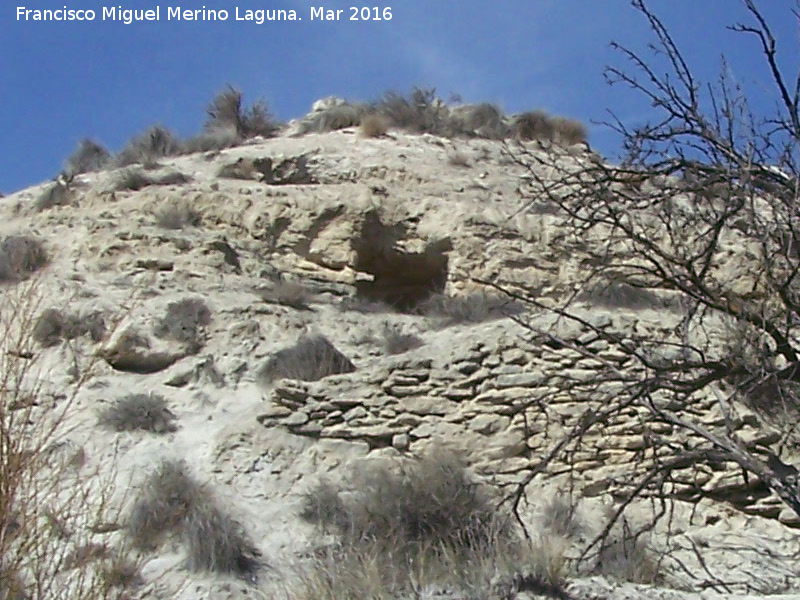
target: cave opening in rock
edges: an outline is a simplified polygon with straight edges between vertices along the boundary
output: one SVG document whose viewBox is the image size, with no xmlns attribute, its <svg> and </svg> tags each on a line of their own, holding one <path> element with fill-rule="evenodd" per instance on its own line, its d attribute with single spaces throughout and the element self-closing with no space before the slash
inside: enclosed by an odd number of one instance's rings
<svg viewBox="0 0 800 600">
<path fill-rule="evenodd" d="M 357 297 L 364 300 L 388 304 L 403 312 L 412 312 L 433 294 L 444 292 L 448 274 L 448 257 L 446 252 L 452 248 L 449 238 L 429 243 L 421 253 L 406 252 L 396 247 L 397 242 L 406 236 L 406 228 L 400 224 L 392 226 L 384 225 L 376 213 L 372 212 L 367 215 L 359 238 L 354 245 L 357 255 L 355 269 L 372 275 L 372 280 L 356 282 Z"/>
</svg>

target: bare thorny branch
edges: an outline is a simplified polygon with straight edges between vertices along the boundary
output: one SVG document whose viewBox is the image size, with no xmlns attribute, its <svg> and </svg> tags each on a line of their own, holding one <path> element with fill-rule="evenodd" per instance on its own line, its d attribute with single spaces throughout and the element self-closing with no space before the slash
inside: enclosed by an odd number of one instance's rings
<svg viewBox="0 0 800 600">
<path fill-rule="evenodd" d="M 648 419 L 682 435 L 648 435 L 644 444 L 651 456 L 624 485 L 620 504 L 605 527 L 583 552 L 582 560 L 604 542 L 631 502 L 649 495 L 668 496 L 668 483 L 683 470 L 732 464 L 756 479 L 800 517 L 800 479 L 797 469 L 780 457 L 784 449 L 800 452 L 800 439 L 794 426 L 784 432 L 780 448 L 744 442 L 738 433 L 738 415 L 745 407 L 758 411 L 762 423 L 789 412 L 795 422 L 800 411 L 800 210 L 798 200 L 800 125 L 800 70 L 790 83 L 781 70 L 774 33 L 754 0 L 742 0 L 754 23 L 731 26 L 732 31 L 756 36 L 777 96 L 778 115 L 754 114 L 743 88 L 724 72 L 715 86 L 698 81 L 664 23 L 640 0 L 631 3 L 645 17 L 655 37 L 653 60 L 620 45 L 614 45 L 634 69 L 612 67 L 607 70 L 608 81 L 625 84 L 644 95 L 657 111 L 654 123 L 630 130 L 617 118 L 611 126 L 623 135 L 627 155 L 619 168 L 594 157 L 569 158 L 519 145 L 507 148 L 508 155 L 525 168 L 530 211 L 543 204 L 559 208 L 558 239 L 564 260 L 575 260 L 586 277 L 574 287 L 559 291 L 560 305 L 542 301 L 524 288 L 510 289 L 486 280 L 480 281 L 532 306 L 539 313 L 553 313 L 592 334 L 626 357 L 624 368 L 592 355 L 597 382 L 617 382 L 613 396 L 602 397 L 601 386 L 572 385 L 572 394 L 586 393 L 588 407 L 540 459 L 532 462 L 507 498 L 516 513 L 529 485 L 574 446 L 632 406 L 647 413 Z M 583 301 L 599 285 L 622 285 L 661 300 L 660 313 L 674 327 L 642 331 L 593 325 Z M 536 319 L 515 318 L 522 326 L 539 334 L 543 342 L 585 353 L 581 346 L 538 325 Z M 702 420 L 711 407 L 723 416 L 721 425 Z M 667 68 L 665 76 L 653 61 L 663 61 Z M 699 485 L 692 493 L 703 496 Z"/>
</svg>

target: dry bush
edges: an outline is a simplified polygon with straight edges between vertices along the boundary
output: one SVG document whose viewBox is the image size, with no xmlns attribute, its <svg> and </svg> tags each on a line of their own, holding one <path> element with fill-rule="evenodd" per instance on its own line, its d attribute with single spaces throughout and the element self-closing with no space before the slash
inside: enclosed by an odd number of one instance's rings
<svg viewBox="0 0 800 600">
<path fill-rule="evenodd" d="M 555 138 L 556 132 L 555 125 L 551 117 L 546 112 L 539 110 L 519 114 L 514 117 L 511 128 L 512 137 L 522 141 L 551 141 Z"/>
<path fill-rule="evenodd" d="M 587 130 L 585 125 L 579 121 L 573 119 L 569 119 L 561 117 L 557 117 L 553 119 L 553 126 L 558 140 L 564 145 L 571 145 L 581 143 L 586 143 L 587 139 Z"/>
<path fill-rule="evenodd" d="M 389 119 L 383 115 L 374 113 L 369 113 L 371 114 L 364 115 L 360 123 L 360 133 L 362 137 L 371 138 L 381 137 L 387 133 L 391 125 Z"/>
<path fill-rule="evenodd" d="M 469 168 L 471 165 L 469 156 L 465 152 L 456 150 L 457 151 L 449 152 L 447 156 L 449 165 L 459 167 L 465 168 Z"/>
<path fill-rule="evenodd" d="M 505 123 L 502 111 L 494 105 L 485 103 L 470 105 L 458 109 L 451 121 L 452 135 L 476 136 L 489 139 L 505 139 L 509 134 L 509 128 Z"/>
<path fill-rule="evenodd" d="M 234 127 L 217 125 L 216 126 L 208 127 L 201 133 L 187 140 L 183 143 L 184 152 L 188 153 L 218 151 L 235 146 L 242 141 Z"/>
<path fill-rule="evenodd" d="M 635 286 L 625 281 L 603 280 L 594 282 L 583 292 L 578 295 L 578 300 L 584 301 L 596 306 L 601 306 L 611 308 L 624 308 L 640 310 L 648 308 L 663 309 L 666 305 L 665 299 L 649 289 Z"/>
<path fill-rule="evenodd" d="M 83 139 L 79 144 L 76 150 L 66 161 L 66 170 L 67 174 L 71 175 L 102 170 L 110 163 L 111 156 L 107 150 L 99 144 L 89 139 Z"/>
<path fill-rule="evenodd" d="M 161 208 L 155 214 L 157 226 L 164 229 L 180 230 L 190 226 L 199 226 L 202 222 L 202 215 L 186 202 L 174 202 L 166 206 Z"/>
<path fill-rule="evenodd" d="M 155 184 L 155 180 L 138 168 L 130 168 L 122 171 L 117 177 L 114 186 L 114 191 L 138 191 L 144 188 Z"/>
<path fill-rule="evenodd" d="M 182 461 L 164 461 L 145 483 L 131 511 L 128 527 L 128 534 L 137 546 L 144 549 L 154 549 L 169 537 L 175 537 L 181 540 L 187 551 L 187 566 L 193 570 L 203 570 L 252 577 L 261 565 L 257 559 L 258 551 L 242 530 L 241 526 L 221 509 L 210 490 L 193 478 Z"/>
<path fill-rule="evenodd" d="M 190 347 L 199 349 L 204 343 L 204 335 L 205 327 L 211 323 L 211 311 L 203 300 L 199 298 L 185 298 L 167 305 L 167 314 L 155 325 L 154 332 L 156 336 L 177 341 Z"/>
<path fill-rule="evenodd" d="M 37 319 L 32 331 L 32 339 L 46 347 L 57 345 L 62 340 L 69 340 L 84 336 L 88 336 L 95 342 L 102 340 L 106 332 L 106 324 L 103 315 L 97 311 L 82 315 L 74 313 L 68 313 L 52 307 L 43 311 Z"/>
<path fill-rule="evenodd" d="M 164 397 L 157 394 L 149 394 L 138 393 L 128 395 L 118 400 L 112 405 L 102 410 L 99 416 L 99 423 L 103 426 L 118 432 L 140 430 L 148 431 L 153 433 L 162 434 L 176 431 L 175 416 L 170 410 Z"/>
<path fill-rule="evenodd" d="M 519 314 L 523 307 L 509 298 L 481 291 L 458 296 L 450 296 L 443 294 L 435 294 L 418 306 L 418 313 L 440 320 L 440 326 L 449 326 L 459 324 L 479 323 L 502 318 L 511 315 Z"/>
<path fill-rule="evenodd" d="M 551 592 L 562 598 L 563 553 L 560 549 L 529 546 L 517 538 L 505 514 L 497 510 L 487 490 L 471 479 L 458 457 L 451 453 L 439 450 L 427 454 L 420 459 L 393 463 L 372 461 L 357 469 L 339 486 L 325 481 L 305 495 L 302 516 L 320 527 L 323 533 L 337 533 L 338 543 L 324 547 L 299 575 L 299 585 L 291 597 L 306 599 L 363 598 L 390 598 L 433 595 L 445 591 L 470 597 L 514 597 L 513 592 L 525 590 Z"/>
<path fill-rule="evenodd" d="M 383 328 L 382 336 L 383 348 L 386 355 L 394 355 L 401 354 L 420 347 L 424 344 L 423 340 L 416 335 L 404 333 L 398 330 L 398 328 L 387 325 Z"/>
<path fill-rule="evenodd" d="M 398 544 L 398 552 L 413 545 L 431 543 L 442 544 L 456 549 L 489 542 L 499 531 L 494 506 L 487 492 L 470 477 L 462 461 L 453 453 L 441 450 L 429 453 L 418 459 L 398 463 L 392 466 L 379 463 L 368 464 L 352 473 L 346 489 L 337 489 L 328 483 L 306 493 L 302 514 L 304 518 L 338 534 L 347 540 L 356 542 L 364 540 L 378 541 L 386 539 Z"/>
<path fill-rule="evenodd" d="M 18 281 L 25 278 L 45 266 L 48 262 L 48 257 L 43 245 L 38 239 L 25 235 L 12 235 L 5 238 L 0 245 L 0 282 Z"/>
<path fill-rule="evenodd" d="M 178 185 L 186 183 L 191 180 L 187 176 L 177 171 L 173 171 L 157 176 L 145 174 L 141 168 L 130 168 L 122 171 L 118 176 L 114 185 L 114 191 L 138 191 L 146 187 L 154 185 Z"/>
<path fill-rule="evenodd" d="M 388 92 L 374 107 L 375 111 L 389 120 L 393 126 L 414 133 L 428 133 L 436 135 L 444 135 L 448 132 L 449 122 L 449 109 L 435 96 L 435 90 L 427 90 L 419 88 L 414 88 L 408 98 L 393 92 Z"/>
<path fill-rule="evenodd" d="M 281 280 L 275 282 L 267 288 L 261 288 L 255 291 L 264 302 L 277 304 L 294 308 L 300 310 L 308 310 L 310 301 L 314 298 L 313 292 L 306 286 L 298 282 Z"/>
<path fill-rule="evenodd" d="M 78 379 L 71 384 L 57 404 L 44 401 L 48 391 L 47 375 L 30 349 L 33 344 L 32 333 L 40 302 L 38 288 L 31 284 L 4 294 L 0 303 L 0 597 L 33 600 L 112 600 L 128 596 L 123 581 L 112 582 L 107 575 L 122 558 L 136 571 L 136 565 L 123 547 L 114 547 L 113 540 L 99 526 L 116 520 L 114 473 L 87 467 L 85 449 L 69 440 L 71 426 L 66 419 L 92 372 L 92 362 L 84 366 Z"/>
<path fill-rule="evenodd" d="M 624 519 L 611 530 L 609 535 L 604 539 L 597 556 L 593 571 L 597 574 L 603 575 L 617 580 L 643 584 L 655 584 L 663 577 L 662 558 L 648 543 L 648 534 L 640 532 L 634 534 L 629 523 Z"/>
<path fill-rule="evenodd" d="M 303 337 L 295 345 L 279 351 L 272 355 L 259 369 L 258 378 L 264 385 L 279 378 L 295 379 L 305 381 L 315 381 L 331 375 L 355 372 L 355 366 L 349 359 L 336 349 L 328 339 L 320 335 Z"/>
<path fill-rule="evenodd" d="M 346 103 L 333 106 L 313 114 L 307 117 L 301 122 L 300 129 L 300 134 L 311 133 L 324 133 L 358 126 L 368 109 L 367 105 Z"/>
<path fill-rule="evenodd" d="M 179 154 L 182 150 L 182 144 L 172 132 L 160 125 L 155 125 L 139 136 L 132 139 L 117 155 L 114 161 L 116 165 L 122 167 L 137 163 L 144 165 L 151 165 L 161 158 Z"/>
<path fill-rule="evenodd" d="M 206 129 L 213 131 L 223 129 L 231 129 L 235 131 L 239 139 L 246 139 L 258 136 L 271 137 L 277 133 L 280 127 L 270 114 L 267 106 L 263 101 L 259 101 L 248 108 L 244 108 L 242 93 L 234 87 L 230 87 L 217 95 L 207 109 L 209 119 L 206 124 Z"/>
</svg>

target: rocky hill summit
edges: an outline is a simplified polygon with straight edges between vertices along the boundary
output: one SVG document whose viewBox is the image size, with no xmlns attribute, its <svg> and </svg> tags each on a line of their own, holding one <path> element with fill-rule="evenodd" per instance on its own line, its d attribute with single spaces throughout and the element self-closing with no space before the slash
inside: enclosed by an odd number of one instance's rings
<svg viewBox="0 0 800 600">
<path fill-rule="evenodd" d="M 703 337 L 722 349 L 729 332 L 722 312 L 695 331 L 675 295 L 622 281 L 586 286 L 586 264 L 598 232 L 577 236 L 543 186 L 561 173 L 611 167 L 579 140 L 545 136 L 447 136 L 362 120 L 363 109 L 331 101 L 289 128 L 233 145 L 101 167 L 8 195 L 1 200 L 3 304 L 3 452 L 37 464 L 34 472 L 5 465 L 4 477 L 24 473 L 14 495 L 0 493 L 1 598 L 88 597 L 79 590 L 97 589 L 97 597 L 216 599 L 271 598 L 800 598 L 799 517 L 766 482 L 725 457 L 694 461 L 696 431 L 623 399 L 627 383 L 645 375 L 624 345 L 646 337 L 664 341 Z M 710 392 L 690 407 L 698 429 L 724 432 L 790 479 L 800 453 L 785 416 L 736 399 L 724 404 Z M 746 291 L 758 287 L 749 249 L 732 234 L 724 241 L 729 260 L 718 266 Z M 361 122 L 316 130 L 331 106 Z M 646 198 L 648 188 L 671 182 L 638 181 L 635 188 Z"/>
</svg>

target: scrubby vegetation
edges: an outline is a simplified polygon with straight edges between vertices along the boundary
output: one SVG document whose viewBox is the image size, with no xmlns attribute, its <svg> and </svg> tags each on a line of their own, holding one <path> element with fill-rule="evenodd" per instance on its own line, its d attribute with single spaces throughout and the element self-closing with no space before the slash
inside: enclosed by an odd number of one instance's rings
<svg viewBox="0 0 800 600">
<path fill-rule="evenodd" d="M 419 458 L 390 462 L 372 460 L 355 469 L 343 484 L 321 483 L 305 495 L 301 516 L 319 527 L 321 532 L 335 533 L 338 543 L 324 548 L 310 568 L 302 572 L 298 597 L 330 599 L 344 597 L 390 598 L 440 589 L 482 594 L 513 588 L 526 580 L 532 589 L 560 591 L 563 562 L 532 548 L 517 537 L 507 515 L 496 509 L 488 490 L 471 477 L 456 454 L 439 448 Z"/>
<path fill-rule="evenodd" d="M 157 226 L 164 229 L 180 230 L 186 227 L 195 226 L 199 226 L 202 222 L 202 215 L 187 202 L 174 202 L 160 208 L 155 214 Z"/>
<path fill-rule="evenodd" d="M 149 394 L 138 393 L 128 395 L 119 399 L 111 405 L 102 410 L 99 416 L 99 421 L 101 425 L 118 432 L 138 430 L 143 430 L 158 434 L 162 434 L 176 431 L 175 416 L 169 409 L 164 397 L 157 394 Z"/>
<path fill-rule="evenodd" d="M 278 304 L 301 310 L 305 310 L 309 308 L 309 304 L 315 294 L 306 286 L 298 282 L 281 280 L 275 282 L 270 286 L 258 289 L 257 293 L 264 302 Z"/>
<path fill-rule="evenodd" d="M 498 319 L 511 315 L 519 314 L 524 308 L 521 304 L 503 296 L 481 291 L 457 296 L 451 296 L 443 294 L 435 294 L 421 304 L 417 309 L 419 313 L 437 320 L 442 327 L 460 324 L 477 323 Z"/>
<path fill-rule="evenodd" d="M 156 336 L 177 341 L 190 347 L 199 349 L 205 343 L 204 334 L 205 329 L 211 322 L 211 311 L 203 300 L 199 298 L 185 298 L 168 304 L 166 315 L 155 325 L 154 332 Z"/>
<path fill-rule="evenodd" d="M 28 235 L 12 235 L 5 238 L 0 243 L 0 282 L 14 282 L 25 278 L 45 266 L 48 262 L 48 255 L 41 241 Z"/>
<path fill-rule="evenodd" d="M 68 175 L 73 175 L 100 170 L 108 166 L 111 160 L 111 155 L 103 146 L 89 139 L 83 139 L 79 144 L 76 150 L 66 161 L 66 171 Z"/>
<path fill-rule="evenodd" d="M 114 161 L 117 166 L 126 166 L 136 163 L 146 166 L 151 166 L 157 163 L 158 159 L 182 153 L 183 145 L 173 133 L 161 125 L 155 125 L 139 136 L 132 139 L 116 156 Z"/>
<path fill-rule="evenodd" d="M 423 340 L 414 334 L 404 333 L 396 327 L 387 325 L 383 328 L 382 335 L 382 343 L 385 354 L 390 355 L 394 355 L 401 354 L 420 347 L 424 344 Z"/>
<path fill-rule="evenodd" d="M 190 474 L 186 465 L 181 461 L 169 460 L 162 463 L 150 476 L 140 490 L 131 512 L 128 524 L 128 534 L 135 544 L 142 549 L 153 549 L 171 537 L 180 540 L 187 553 L 187 565 L 190 569 L 234 574 L 252 578 L 261 565 L 257 558 L 259 553 L 238 522 L 224 512 L 208 487 L 200 483 Z"/>
<path fill-rule="evenodd" d="M 302 337 L 296 344 L 275 353 L 259 369 L 259 380 L 264 384 L 280 378 L 294 379 L 306 381 L 315 381 L 331 375 L 354 372 L 356 366 L 345 356 L 323 335 Z"/>
<path fill-rule="evenodd" d="M 216 131 L 230 129 L 236 132 L 239 139 L 244 140 L 257 136 L 270 137 L 276 134 L 280 127 L 269 112 L 267 105 L 263 101 L 259 101 L 247 108 L 243 107 L 243 94 L 231 86 L 214 98 L 207 111 L 209 116 L 206 126 L 206 131 Z"/>
<path fill-rule="evenodd" d="M 69 340 L 86 335 L 96 342 L 100 341 L 106 333 L 106 324 L 103 315 L 97 311 L 85 314 L 70 313 L 54 308 L 48 308 L 40 314 L 32 330 L 32 338 L 43 346 L 47 347 L 57 345 L 62 340 Z"/>
</svg>

